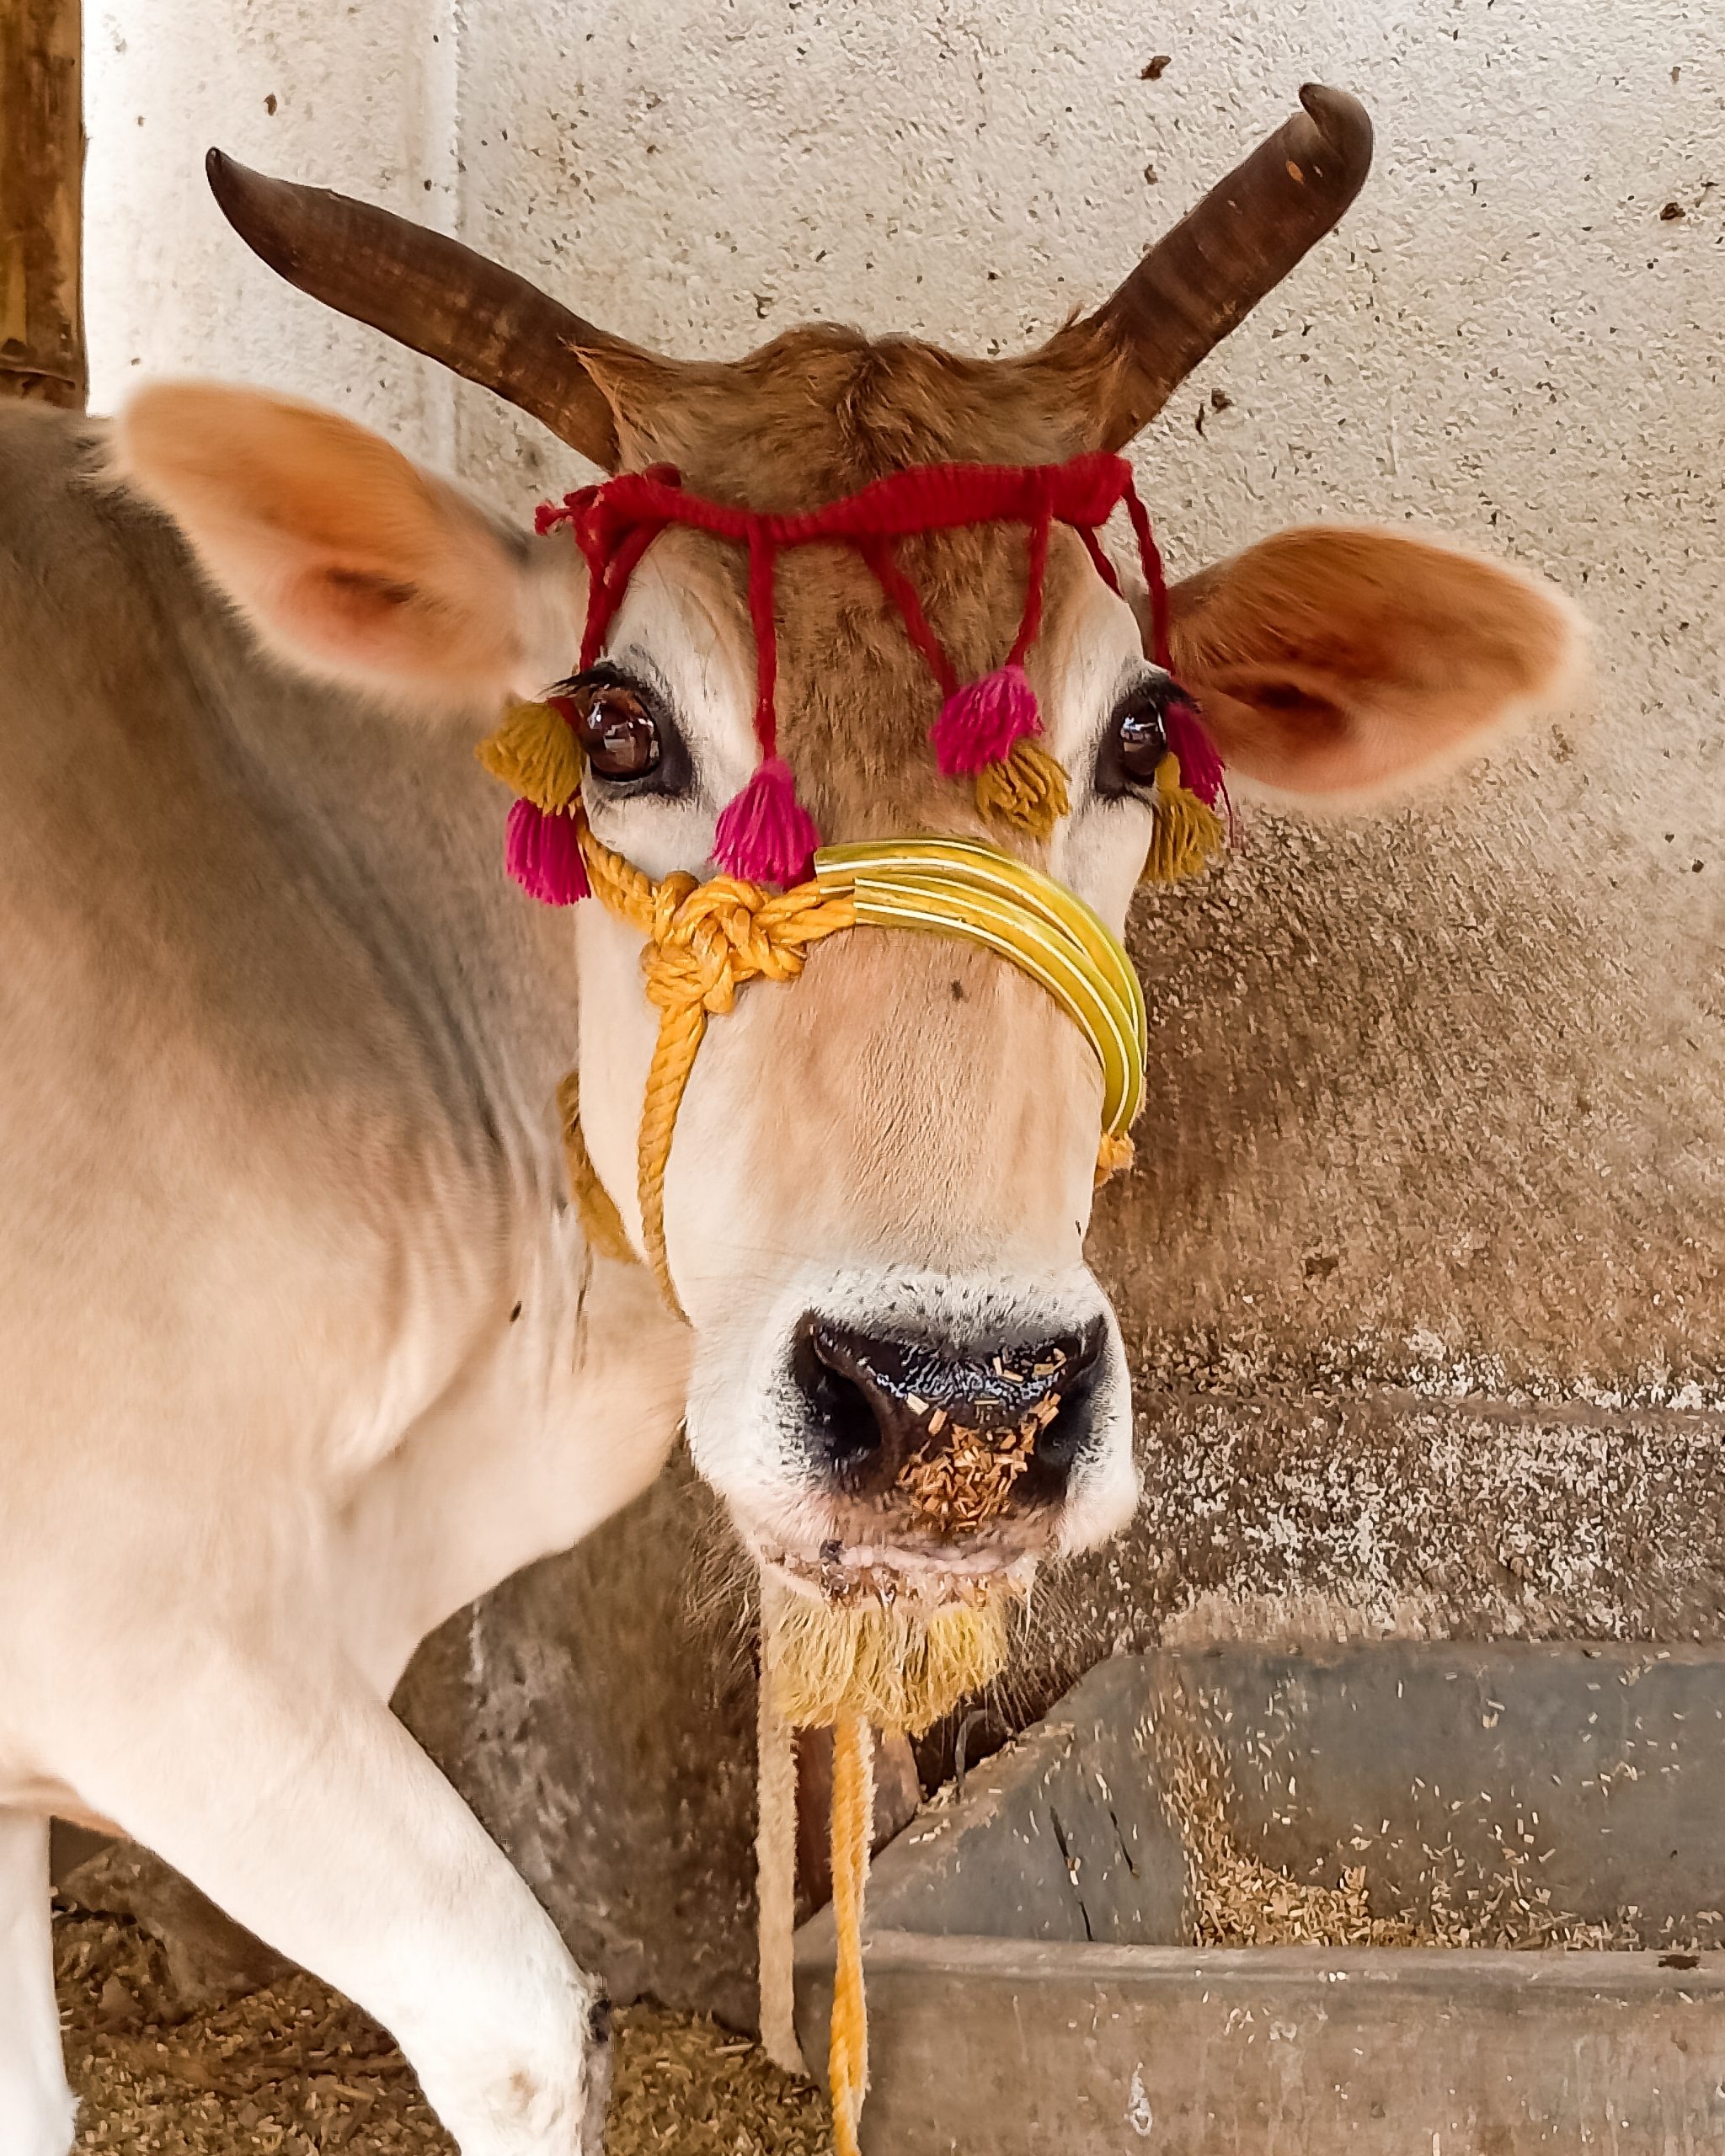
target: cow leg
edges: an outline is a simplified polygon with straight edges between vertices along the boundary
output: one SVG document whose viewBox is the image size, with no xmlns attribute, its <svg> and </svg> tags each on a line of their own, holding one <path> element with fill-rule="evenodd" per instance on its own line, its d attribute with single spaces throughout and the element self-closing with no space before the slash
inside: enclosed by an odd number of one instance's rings
<svg viewBox="0 0 1725 2156">
<path fill-rule="evenodd" d="M 549 1919 L 435 1766 L 345 1662 L 320 1660 L 316 1668 L 259 1667 L 217 1644 L 172 1689 L 153 1683 L 147 1701 L 103 1697 L 99 1753 L 77 1763 L 79 1795 L 179 1869 L 238 1921 L 352 1999 L 393 2032 L 464 2156 L 596 2156 L 609 2073 L 609 2007 L 600 1988 L 578 1971 Z"/>
<path fill-rule="evenodd" d="M 73 2135 L 73 2100 L 67 2083 L 54 1981 L 47 1820 L 33 1815 L 0 1810 L 0 2148 L 8 2156 L 67 2156 Z"/>
</svg>

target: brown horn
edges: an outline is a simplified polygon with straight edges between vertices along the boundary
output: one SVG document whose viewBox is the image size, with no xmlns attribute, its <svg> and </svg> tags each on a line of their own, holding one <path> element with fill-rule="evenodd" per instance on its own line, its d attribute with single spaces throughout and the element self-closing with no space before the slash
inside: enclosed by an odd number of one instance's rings
<svg viewBox="0 0 1725 2156">
<path fill-rule="evenodd" d="M 620 459 L 616 423 L 610 405 L 582 364 L 582 350 L 638 351 L 597 329 L 515 275 L 446 236 L 335 192 L 275 179 L 250 170 L 212 147 L 206 156 L 206 174 L 216 201 L 235 231 L 271 269 L 309 296 L 487 387 L 541 421 L 564 442 L 609 472 Z"/>
<path fill-rule="evenodd" d="M 1338 221 L 1361 188 L 1370 168 L 1374 131 L 1365 109 L 1350 93 L 1321 84 L 1306 84 L 1300 92 L 1302 107 L 1195 206 L 1143 259 L 1109 300 L 1076 329 L 1112 347 L 1124 360 L 1103 421 L 1103 447 L 1117 451 L 1134 437 L 1205 356 Z"/>
</svg>

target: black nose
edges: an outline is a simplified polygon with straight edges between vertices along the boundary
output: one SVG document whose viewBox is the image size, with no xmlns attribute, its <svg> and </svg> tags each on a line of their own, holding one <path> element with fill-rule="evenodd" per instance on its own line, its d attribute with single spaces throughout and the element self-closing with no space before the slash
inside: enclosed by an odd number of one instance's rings
<svg viewBox="0 0 1725 2156">
<path fill-rule="evenodd" d="M 915 1514 L 921 1528 L 953 1535 L 970 1531 L 1005 1513 L 1022 1513 L 1059 1502 L 1088 1435 L 1104 1334 L 1100 1320 L 1084 1331 L 1044 1339 L 958 1343 L 905 1334 L 871 1334 L 810 1315 L 798 1321 L 793 1353 L 793 1371 L 807 1403 L 810 1442 L 829 1485 L 845 1497 Z"/>
</svg>

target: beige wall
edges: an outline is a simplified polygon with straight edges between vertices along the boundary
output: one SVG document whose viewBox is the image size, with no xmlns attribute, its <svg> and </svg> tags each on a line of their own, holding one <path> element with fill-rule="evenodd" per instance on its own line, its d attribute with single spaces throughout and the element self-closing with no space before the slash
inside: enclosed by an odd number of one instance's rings
<svg viewBox="0 0 1725 2156">
<path fill-rule="evenodd" d="M 1242 852 L 1204 888 L 1147 905 L 1136 932 L 1153 1008 L 1154 1081 L 1136 1177 L 1105 1198 L 1097 1240 L 1137 1348 L 1150 1503 L 1131 1539 L 1059 1590 L 1018 1705 L 1028 1712 L 1073 1662 L 1178 1623 L 1717 1630 L 1725 1413 L 1725 16 L 1705 0 L 1429 0 L 1422 6 L 1055 0 L 1016 4 L 413 4 L 278 7 L 267 39 L 239 0 L 176 0 L 93 56 L 91 324 L 99 403 L 144 364 L 237 372 L 346 403 L 518 506 L 567 478 L 569 456 L 476 392 L 441 383 L 275 285 L 218 228 L 195 172 L 204 142 L 438 216 L 622 334 L 683 353 L 724 355 L 817 312 L 991 349 L 1034 338 L 1114 284 L 1146 242 L 1286 111 L 1307 74 L 1354 88 L 1379 123 L 1378 169 L 1348 222 L 1205 367 L 1138 446 L 1145 493 L 1177 568 L 1294 520 L 1364 516 L 1443 530 L 1551 574 L 1583 605 L 1598 635 L 1595 705 L 1422 806 L 1371 825 L 1303 826 L 1252 814 Z M 608 1580 L 651 1570 L 670 1493 L 606 1542 L 515 1585 L 433 1649 L 414 1683 L 413 1710 L 574 1933 L 625 1975 L 734 2004 L 740 1998 L 744 1778 L 702 1764 L 738 1759 L 749 1704 L 734 1657 L 684 1623 L 676 1562 L 659 1560 L 662 1625 L 602 1637 Z M 647 1892 L 644 1849 L 684 1850 Z M 638 1655 L 658 1686 L 615 1681 Z"/>
</svg>

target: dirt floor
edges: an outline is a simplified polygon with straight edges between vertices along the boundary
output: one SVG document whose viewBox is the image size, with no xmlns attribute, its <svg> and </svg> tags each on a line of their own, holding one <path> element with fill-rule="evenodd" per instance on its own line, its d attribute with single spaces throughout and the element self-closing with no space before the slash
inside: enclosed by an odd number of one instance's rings
<svg viewBox="0 0 1725 2156">
<path fill-rule="evenodd" d="M 77 2150 L 118 2156 L 307 2156 L 350 2148 L 361 2156 L 453 2156 L 453 2144 L 437 2126 L 399 2052 L 376 2024 L 304 1975 L 219 2010 L 176 2021 L 162 2016 L 166 1986 L 158 1948 L 136 1927 L 106 1919 L 61 1916 L 58 1927 L 60 1990 L 69 2069 L 81 2101 Z M 638 2007 L 618 2016 L 618 2056 L 606 2148 L 612 2156 L 830 2156 L 831 2143 L 825 2106 L 814 2089 L 779 2073 L 755 2047 L 708 2023 Z"/>
</svg>

